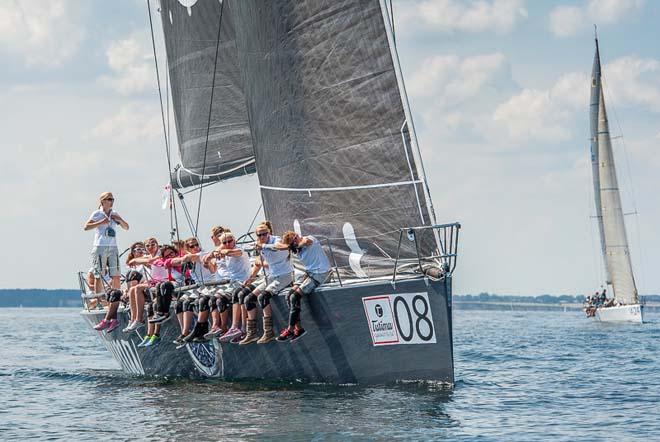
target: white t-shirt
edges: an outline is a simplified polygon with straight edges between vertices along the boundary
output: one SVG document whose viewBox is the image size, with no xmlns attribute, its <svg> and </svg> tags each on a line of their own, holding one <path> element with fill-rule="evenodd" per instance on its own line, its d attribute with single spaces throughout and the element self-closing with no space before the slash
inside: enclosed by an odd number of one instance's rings
<svg viewBox="0 0 660 442">
<path fill-rule="evenodd" d="M 197 283 L 203 283 L 216 282 L 220 279 L 217 272 L 212 272 L 202 264 L 204 259 L 208 253 L 204 251 L 200 251 L 198 257 L 199 255 L 199 261 L 194 261 L 194 267 L 191 272 L 192 279 Z"/>
<path fill-rule="evenodd" d="M 264 247 L 261 252 L 263 257 L 267 264 L 266 268 L 266 275 L 269 277 L 275 277 L 291 273 L 294 271 L 292 260 L 289 257 L 289 250 L 279 250 L 272 248 Z M 265 246 L 272 245 L 280 241 L 280 237 L 271 235 L 269 240 Z"/>
<path fill-rule="evenodd" d="M 95 228 L 94 246 L 110 246 L 115 247 L 117 246 L 116 237 L 118 223 L 111 219 L 111 215 L 118 215 L 113 209 L 108 217 L 102 209 L 98 209 L 91 214 L 90 219 L 91 221 L 96 222 L 106 218 L 109 220 L 109 223 L 99 226 Z"/>
<path fill-rule="evenodd" d="M 244 281 L 250 274 L 250 263 L 249 256 L 246 251 L 241 250 L 241 256 L 226 256 L 221 260 L 226 269 L 228 277 L 231 281 Z"/>
<path fill-rule="evenodd" d="M 309 235 L 304 238 L 311 240 L 311 244 L 301 248 L 298 254 L 300 260 L 307 271 L 313 273 L 326 273 L 331 270 L 331 266 L 320 242 L 313 236 Z"/>
</svg>

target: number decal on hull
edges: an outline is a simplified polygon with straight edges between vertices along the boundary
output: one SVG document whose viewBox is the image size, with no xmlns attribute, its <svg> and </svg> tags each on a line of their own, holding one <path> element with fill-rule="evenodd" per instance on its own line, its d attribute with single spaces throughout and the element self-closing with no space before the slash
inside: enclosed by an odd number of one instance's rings
<svg viewBox="0 0 660 442">
<path fill-rule="evenodd" d="M 407 344 L 416 344 L 435 343 L 436 341 L 431 309 L 427 293 L 408 293 L 406 294 L 377 296 L 362 298 L 372 339 L 373 346 Z"/>
</svg>

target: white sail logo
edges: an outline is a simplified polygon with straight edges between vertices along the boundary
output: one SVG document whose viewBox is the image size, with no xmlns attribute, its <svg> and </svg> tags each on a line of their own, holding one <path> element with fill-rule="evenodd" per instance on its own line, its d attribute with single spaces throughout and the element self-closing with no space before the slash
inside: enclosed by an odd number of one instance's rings
<svg viewBox="0 0 660 442">
<path fill-rule="evenodd" d="M 359 277 L 367 278 L 368 277 L 362 268 L 360 263 L 361 259 L 364 254 L 364 250 L 361 249 L 357 241 L 352 223 L 344 223 L 342 230 L 345 241 L 351 252 L 349 256 L 349 264 L 354 273 Z"/>
<path fill-rule="evenodd" d="M 199 0 L 178 0 L 179 3 L 183 6 L 187 8 L 188 14 L 190 17 L 192 14 L 192 6 L 194 6 L 197 2 Z"/>
</svg>

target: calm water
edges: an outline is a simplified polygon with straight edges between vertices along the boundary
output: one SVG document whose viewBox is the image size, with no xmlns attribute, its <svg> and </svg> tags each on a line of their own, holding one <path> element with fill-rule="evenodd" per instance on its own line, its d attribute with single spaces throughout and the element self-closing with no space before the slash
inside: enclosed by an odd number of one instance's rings
<svg viewBox="0 0 660 442">
<path fill-rule="evenodd" d="M 139 378 L 123 374 L 97 338 L 89 332 L 75 309 L 0 309 L 0 440 L 35 438 L 58 439 L 245 440 L 380 440 L 396 438 L 419 440 L 539 440 L 600 439 L 623 440 L 660 440 L 660 315 L 650 316 L 651 323 L 640 326 L 610 326 L 587 321 L 577 313 L 542 313 L 459 311 L 455 313 L 455 355 L 457 384 L 453 392 L 429 385 L 403 385 L 373 388 L 316 386 L 268 383 L 249 384 Z"/>
</svg>

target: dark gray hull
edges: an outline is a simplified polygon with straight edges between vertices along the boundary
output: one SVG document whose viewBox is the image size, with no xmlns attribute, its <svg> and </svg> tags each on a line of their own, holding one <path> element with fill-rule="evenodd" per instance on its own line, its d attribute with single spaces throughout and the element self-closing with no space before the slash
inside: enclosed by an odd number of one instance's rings
<svg viewBox="0 0 660 442">
<path fill-rule="evenodd" d="M 142 337 L 136 332 L 125 334 L 120 331 L 128 322 L 127 313 L 119 313 L 121 327 L 111 333 L 96 332 L 125 371 L 138 374 L 196 377 L 207 376 L 231 379 L 299 380 L 309 382 L 378 384 L 406 380 L 428 380 L 454 384 L 451 309 L 451 278 L 439 281 L 420 278 L 400 280 L 394 285 L 388 281 L 371 282 L 341 287 L 324 287 L 303 301 L 303 325 L 308 333 L 297 342 L 242 346 L 214 341 L 203 344 L 192 344 L 178 351 L 172 342 L 180 332 L 175 318 L 162 325 L 162 342 L 153 348 L 136 348 Z M 273 303 L 275 329 L 286 326 L 288 311 L 284 297 L 278 297 Z M 91 327 L 101 320 L 104 314 L 101 310 L 82 313 Z"/>
</svg>

